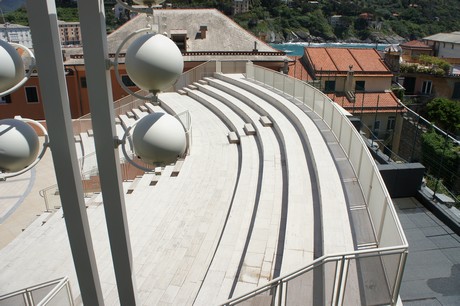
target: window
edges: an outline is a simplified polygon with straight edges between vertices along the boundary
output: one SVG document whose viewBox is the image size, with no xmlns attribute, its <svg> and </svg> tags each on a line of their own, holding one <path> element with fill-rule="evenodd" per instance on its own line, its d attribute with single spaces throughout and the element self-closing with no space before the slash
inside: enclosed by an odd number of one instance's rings
<svg viewBox="0 0 460 306">
<path fill-rule="evenodd" d="M 6 104 L 11 103 L 11 96 L 9 95 L 4 96 L 0 97 L 0 104 Z"/>
<path fill-rule="evenodd" d="M 335 91 L 335 81 L 325 81 L 325 84 L 324 91 L 329 92 Z"/>
<path fill-rule="evenodd" d="M 365 81 L 356 81 L 355 84 L 355 91 L 365 91 Z"/>
<path fill-rule="evenodd" d="M 87 88 L 87 86 L 86 77 L 81 77 L 80 80 L 80 84 L 81 88 Z"/>
<path fill-rule="evenodd" d="M 122 75 L 121 78 L 124 85 L 128 87 L 133 87 L 137 85 L 132 81 L 128 75 Z"/>
<path fill-rule="evenodd" d="M 373 129 L 374 131 L 378 131 L 380 128 L 380 121 L 378 120 L 377 119 L 374 123 Z"/>
<path fill-rule="evenodd" d="M 29 103 L 38 103 L 39 101 L 38 96 L 37 87 L 25 87 L 26 96 L 28 104 Z"/>
<path fill-rule="evenodd" d="M 431 94 L 432 90 L 432 81 L 423 81 L 422 88 L 422 93 L 425 94 Z"/>
<path fill-rule="evenodd" d="M 387 123 L 387 130 L 393 130 L 395 128 L 396 118 L 395 116 L 389 116 Z"/>
</svg>

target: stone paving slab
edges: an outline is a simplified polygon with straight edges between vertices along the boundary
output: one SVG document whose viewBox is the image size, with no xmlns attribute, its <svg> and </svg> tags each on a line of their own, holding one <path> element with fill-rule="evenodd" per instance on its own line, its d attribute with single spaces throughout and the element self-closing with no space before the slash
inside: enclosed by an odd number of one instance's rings
<svg viewBox="0 0 460 306">
<path fill-rule="evenodd" d="M 460 300 L 460 239 L 458 235 L 449 231 L 445 227 L 432 213 L 427 210 L 414 198 L 403 198 L 401 199 L 393 199 L 399 217 L 409 244 L 409 252 L 401 286 L 400 296 L 404 305 L 458 305 Z"/>
</svg>

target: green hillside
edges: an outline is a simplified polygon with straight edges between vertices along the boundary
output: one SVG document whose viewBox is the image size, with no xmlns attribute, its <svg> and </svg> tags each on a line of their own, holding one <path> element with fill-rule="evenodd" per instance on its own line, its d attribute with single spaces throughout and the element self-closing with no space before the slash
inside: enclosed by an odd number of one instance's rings
<svg viewBox="0 0 460 306">
<path fill-rule="evenodd" d="M 278 35 L 280 40 L 296 39 L 296 35 L 305 40 L 317 39 L 332 40 L 376 40 L 396 34 L 406 39 L 415 39 L 441 32 L 460 31 L 460 0 L 367 0 L 317 1 L 295 0 L 290 1 L 274 0 L 253 0 L 250 12 L 234 16 L 235 20 L 242 26 L 257 35 L 262 33 Z M 233 1 L 228 0 L 212 1 L 188 0 L 190 1 L 173 0 L 172 3 L 177 6 L 210 6 L 217 7 L 230 15 Z M 341 15 L 339 24 L 333 27 L 330 22 L 330 16 Z M 364 13 L 368 13 L 368 20 L 359 16 Z"/>
<path fill-rule="evenodd" d="M 174 7 L 211 7 L 216 8 L 235 19 L 240 25 L 257 35 L 265 35 L 269 41 L 303 40 L 308 41 L 368 41 L 377 42 L 394 39 L 402 38 L 406 40 L 415 39 L 441 32 L 460 31 L 460 0 L 350 0 L 320 0 L 316 1 L 296 0 L 287 1 L 279 0 L 252 0 L 251 11 L 233 16 L 233 0 L 170 0 Z M 75 4 L 67 0 L 57 0 L 59 19 L 66 21 L 78 21 L 78 11 Z M 13 23 L 27 24 L 27 16 L 24 8 L 5 14 L 6 20 Z M 120 25 L 113 18 L 112 8 L 114 1 L 105 1 L 108 27 L 109 32 Z M 335 26 L 331 26 L 331 16 L 340 15 Z M 13 0 L 2 0 L 5 6 Z"/>
</svg>

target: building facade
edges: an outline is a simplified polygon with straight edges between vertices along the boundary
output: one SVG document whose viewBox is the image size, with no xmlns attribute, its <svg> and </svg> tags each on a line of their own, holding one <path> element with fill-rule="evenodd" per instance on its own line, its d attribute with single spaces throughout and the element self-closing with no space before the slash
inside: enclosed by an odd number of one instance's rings
<svg viewBox="0 0 460 306">
<path fill-rule="evenodd" d="M 311 79 L 311 83 L 325 93 L 335 102 L 356 117 L 359 117 L 363 126 L 363 130 L 368 136 L 380 139 L 388 145 L 393 146 L 387 142 L 394 138 L 395 134 L 397 115 L 402 109 L 397 98 L 391 89 L 393 74 L 386 65 L 378 52 L 374 49 L 330 48 L 314 48 L 306 47 L 302 61 L 306 71 Z"/>
<path fill-rule="evenodd" d="M 15 24 L 8 23 L 0 24 L 0 39 L 6 41 L 23 45 L 28 48 L 33 48 L 31 32 L 29 27 Z"/>
<path fill-rule="evenodd" d="M 79 22 L 70 22 L 58 21 L 59 32 L 60 36 L 61 44 L 64 47 L 82 46 L 81 45 L 81 40 L 82 42 L 80 24 Z"/>
<path fill-rule="evenodd" d="M 184 72 L 210 60 L 231 61 L 252 61 L 257 65 L 278 71 L 282 69 L 288 59 L 283 52 L 277 50 L 255 37 L 219 11 L 214 9 L 160 9 L 154 11 L 154 31 L 166 35 L 173 40 L 181 51 L 184 59 Z M 90 112 L 88 95 L 86 87 L 86 71 L 83 58 L 83 48 L 72 46 L 71 41 L 76 42 L 77 34 L 81 36 L 78 23 L 60 23 L 60 29 L 61 39 L 68 39 L 69 46 L 63 49 L 64 64 L 66 69 L 66 78 L 72 118 L 78 118 Z M 10 118 L 20 113 L 25 117 L 38 120 L 44 118 L 43 107 L 41 102 L 39 85 L 36 77 L 32 77 L 24 86 L 24 88 L 0 100 L 0 118 Z M 138 15 L 107 36 L 109 56 L 114 59 L 117 49 L 128 35 L 145 27 L 145 15 Z M 119 73 L 125 84 L 133 91 L 139 90 L 128 77 L 124 64 L 124 57 L 129 41 L 121 51 L 119 61 Z M 110 71 L 111 75 L 113 99 L 118 100 L 128 95 L 117 82 L 113 65 Z"/>
<path fill-rule="evenodd" d="M 234 0 L 233 3 L 234 14 L 238 14 L 248 12 L 249 10 L 250 4 L 250 0 Z"/>
<path fill-rule="evenodd" d="M 435 56 L 449 60 L 453 63 L 460 63 L 460 31 L 449 33 L 439 33 L 434 35 L 428 36 L 423 38 L 422 41 L 433 48 Z"/>
</svg>

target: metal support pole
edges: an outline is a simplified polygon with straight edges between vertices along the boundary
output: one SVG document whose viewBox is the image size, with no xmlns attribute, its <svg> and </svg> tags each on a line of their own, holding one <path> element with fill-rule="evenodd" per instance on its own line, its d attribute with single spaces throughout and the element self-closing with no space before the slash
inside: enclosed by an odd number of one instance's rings
<svg viewBox="0 0 460 306">
<path fill-rule="evenodd" d="M 58 30 L 56 9 L 54 0 L 39 1 L 33 0 L 27 0 L 28 17 L 33 38 L 35 54 L 39 73 L 39 80 L 50 141 L 54 166 L 64 213 L 67 231 L 83 303 L 87 305 L 104 305 L 92 242 L 83 194 L 83 189 L 77 160 L 65 77 Z"/>
<path fill-rule="evenodd" d="M 435 186 L 433 192 L 433 197 L 431 198 L 435 199 L 438 186 L 441 174 L 441 169 L 443 166 L 444 157 L 448 146 L 449 144 L 449 139 L 448 134 L 445 134 L 445 137 L 443 149 L 441 156 L 440 162 L 438 168 Z"/>
<path fill-rule="evenodd" d="M 95 1 L 79 0 L 78 4 L 83 45 L 87 82 L 95 145 L 107 226 L 120 303 L 122 305 L 136 306 L 136 292 L 134 282 L 134 274 L 132 264 L 132 258 L 124 197 L 121 182 L 121 173 L 118 150 L 113 146 L 116 133 L 115 126 L 110 70 L 107 66 L 109 59 L 107 48 L 107 41 L 104 5 L 102 0 Z"/>
</svg>

